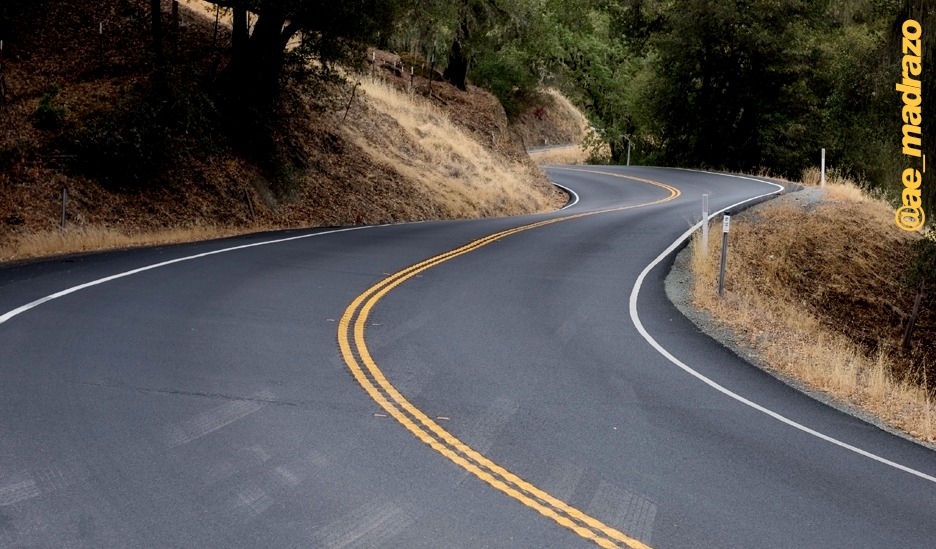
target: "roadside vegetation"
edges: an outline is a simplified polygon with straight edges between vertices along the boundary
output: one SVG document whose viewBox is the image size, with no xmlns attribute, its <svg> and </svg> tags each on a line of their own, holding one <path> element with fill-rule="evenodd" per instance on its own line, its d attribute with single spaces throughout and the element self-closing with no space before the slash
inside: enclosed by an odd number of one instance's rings
<svg viewBox="0 0 936 549">
<path fill-rule="evenodd" d="M 522 144 L 495 97 L 472 85 L 463 93 L 448 83 L 424 78 L 402 78 L 400 56 L 371 49 L 358 69 L 349 64 L 342 74 L 284 76 L 275 109 L 264 128 L 250 129 L 257 112 L 233 118 L 248 125 L 232 129 L 212 78 L 230 61 L 231 28 L 181 3 L 176 20 L 170 4 L 163 5 L 165 73 L 157 78 L 152 58 L 147 4 L 137 2 L 73 4 L 49 0 L 35 4 L 4 4 L 5 15 L 18 8 L 14 40 L 5 40 L 2 73 L 7 86 L 0 113 L 0 260 L 157 243 L 187 241 L 270 229 L 528 213 L 555 209 L 566 201 L 526 157 Z M 65 228 L 60 227 L 63 190 L 67 192 Z"/>
<path fill-rule="evenodd" d="M 355 84 L 370 75 L 450 112 L 479 94 L 492 94 L 491 113 L 508 121 L 494 128 L 460 115 L 450 119 L 483 148 L 522 166 L 516 174 L 540 194 L 546 185 L 517 150 L 542 143 L 557 144 L 580 132 L 582 119 L 565 126 L 547 115 L 567 98 L 586 115 L 588 161 L 624 163 L 630 142 L 632 163 L 797 174 L 826 148 L 828 164 L 884 193 L 900 189 L 900 98 L 892 87 L 901 77 L 901 23 L 910 17 L 920 21 L 923 44 L 934 44 L 935 6 L 910 0 L 765 1 L 695 0 L 676 4 L 659 0 L 614 0 L 596 3 L 577 0 L 356 0 L 345 2 L 262 0 L 120 0 L 108 3 L 77 3 L 60 0 L 8 0 L 0 5 L 0 38 L 4 43 L 0 72 L 0 188 L 7 196 L 1 246 L 26 233 L 56 228 L 55 197 L 65 186 L 72 196 L 73 223 L 133 232 L 189 227 L 281 227 L 385 221 L 448 215 L 448 206 L 425 203 L 427 185 L 397 153 L 370 147 L 365 155 L 361 131 L 348 129 L 363 102 Z M 493 202 L 513 200 L 480 180 L 461 194 L 501 196 Z M 924 210 L 935 210 L 936 185 L 922 185 Z M 485 174 L 489 168 L 471 168 L 449 161 L 454 173 Z M 934 89 L 933 70 L 922 69 L 923 89 Z M 923 153 L 933 158 L 933 139 L 923 139 Z M 922 133 L 929 136 L 934 117 L 923 117 Z M 456 215 L 494 215 L 483 205 L 477 214 Z"/>
<path fill-rule="evenodd" d="M 530 158 L 536 163 L 540 165 L 575 165 L 586 164 L 593 160 L 593 155 L 589 150 L 581 146 L 575 145 L 568 145 L 550 149 L 530 152 Z"/>
<path fill-rule="evenodd" d="M 708 254 L 704 254 L 700 234 L 693 238 L 691 267 L 694 274 L 693 302 L 735 333 L 742 345 L 756 351 L 768 368 L 796 380 L 843 403 L 865 411 L 920 440 L 936 443 L 936 292 L 924 293 L 908 348 L 903 346 L 904 335 L 922 279 L 913 277 L 914 265 L 928 261 L 919 271 L 928 282 L 936 282 L 933 252 L 921 249 L 920 242 L 933 242 L 933 234 L 926 237 L 900 230 L 894 225 L 894 208 L 880 196 L 871 196 L 848 179 L 832 176 L 823 192 L 816 188 L 820 181 L 815 168 L 806 172 L 807 192 L 788 194 L 732 217 L 725 296 L 716 296 L 721 245 L 719 220 L 712 224 Z M 821 193 L 821 198 L 809 199 L 810 193 Z"/>
</svg>

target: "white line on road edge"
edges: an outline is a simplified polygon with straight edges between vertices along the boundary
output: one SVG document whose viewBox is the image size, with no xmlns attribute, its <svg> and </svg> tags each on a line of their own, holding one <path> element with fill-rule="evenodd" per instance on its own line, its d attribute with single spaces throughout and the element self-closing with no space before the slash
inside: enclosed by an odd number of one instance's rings
<svg viewBox="0 0 936 549">
<path fill-rule="evenodd" d="M 238 250 L 325 235 L 356 230 L 369 229 L 391 225 L 401 225 L 419 223 L 424 223 L 421 221 L 406 223 L 399 223 L 352 227 L 325 231 L 321 232 L 236 246 L 175 259 L 146 266 L 95 280 L 57 292 L 21 306 L 0 316 L 0 325 L 21 314 L 44 303 L 63 297 L 81 290 L 142 272 L 182 262 L 209 256 Z M 556 185 L 572 195 L 574 200 L 557 211 L 571 207 L 578 203 L 579 197 L 574 191 L 561 185 Z"/>
<path fill-rule="evenodd" d="M 637 312 L 637 300 L 641 286 L 647 274 L 701 226 L 702 220 L 683 234 L 646 267 L 637 278 L 629 300 L 629 310 L 632 321 L 640 334 L 662 355 L 677 366 L 722 393 L 744 404 L 795 428 L 861 455 L 932 482 L 936 483 L 936 478 L 921 472 L 891 461 L 818 432 L 798 423 L 742 397 L 715 382 L 681 362 L 654 340 L 642 325 Z M 0 316 L 0 324 L 42 304 L 93 286 L 154 269 L 186 261 L 233 251 L 325 235 L 379 227 L 385 225 L 375 225 L 332 230 L 236 246 L 175 259 L 142 267 L 95 280 L 63 290 L 18 307 Z M 748 177 L 726 174 L 716 174 L 724 176 L 750 180 L 780 187 L 778 191 L 761 195 L 732 205 L 712 213 L 709 219 L 728 209 L 734 208 L 742 204 L 781 192 L 783 188 L 777 184 Z"/>
<path fill-rule="evenodd" d="M 650 271 L 687 239 L 701 226 L 702 220 L 683 234 L 642 271 L 636 281 L 629 299 L 629 310 L 632 321 L 638 331 L 651 346 L 672 363 L 716 390 L 754 409 L 794 428 L 858 454 L 931 482 L 936 483 L 935 477 L 892 461 L 829 436 L 807 427 L 741 396 L 724 387 L 677 359 L 656 341 L 647 331 L 640 320 L 637 309 L 637 302 L 642 283 Z M 713 213 L 709 219 L 724 211 L 761 198 L 782 192 L 782 186 L 769 182 L 753 178 L 726 174 L 714 174 L 745 179 L 778 186 L 780 190 L 755 197 L 732 205 Z"/>
<path fill-rule="evenodd" d="M 552 182 L 553 185 L 557 187 L 570 194 L 572 201 L 567 204 L 563 207 L 557 211 L 561 211 L 571 207 L 575 205 L 579 202 L 579 197 L 577 193 L 571 189 L 562 185 Z"/>
<path fill-rule="evenodd" d="M 223 253 L 238 250 L 308 238 L 323 235 L 377 227 L 382 225 L 364 226 L 338 229 L 321 232 L 236 246 L 175 259 L 146 266 L 95 280 L 63 290 L 18 307 L 0 316 L 0 325 L 23 313 L 42 304 L 76 292 L 86 288 L 98 285 L 142 272 L 186 261 Z"/>
</svg>

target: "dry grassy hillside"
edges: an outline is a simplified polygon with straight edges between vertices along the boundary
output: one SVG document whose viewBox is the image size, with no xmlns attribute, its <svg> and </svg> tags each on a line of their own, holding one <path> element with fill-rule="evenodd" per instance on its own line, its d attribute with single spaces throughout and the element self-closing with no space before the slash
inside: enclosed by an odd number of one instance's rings
<svg viewBox="0 0 936 549">
<path fill-rule="evenodd" d="M 832 179 L 825 189 L 785 195 L 732 218 L 725 297 L 718 298 L 716 292 L 721 241 L 713 236 L 708 254 L 704 254 L 698 237 L 693 247 L 694 301 L 737 333 L 742 343 L 756 351 L 770 368 L 792 377 L 839 400 L 865 410 L 920 439 L 936 442 L 931 395 L 936 387 L 936 300 L 928 299 L 917 322 L 911 351 L 900 349 L 901 337 L 916 291 L 901 283 L 901 276 L 909 261 L 908 241 L 919 236 L 896 228 L 893 208 L 885 201 L 867 196 L 850 182 Z M 807 181 L 818 185 L 818 175 L 813 173 Z M 711 235 L 720 235 L 720 228 L 713 225 Z"/>
<path fill-rule="evenodd" d="M 531 147 L 572 144 L 577 145 L 583 141 L 590 127 L 588 120 L 561 92 L 553 88 L 545 88 L 540 91 L 529 107 L 513 119 L 513 125 L 526 147 Z"/>
<path fill-rule="evenodd" d="M 286 169 L 281 173 L 242 155 L 211 127 L 218 121 L 201 119 L 203 103 L 212 100 L 202 84 L 224 67 L 230 36 L 222 25 L 215 34 L 214 21 L 182 4 L 177 33 L 167 39 L 173 78 L 194 77 L 195 86 L 174 88 L 170 108 L 177 127 L 171 130 L 154 126 L 141 99 L 150 88 L 146 1 L 123 0 L 109 3 L 45 2 L 17 22 L 17 35 L 5 41 L 3 71 L 8 87 L 0 113 L 0 260 L 103 247 L 188 239 L 274 228 L 342 225 L 442 218 L 490 216 L 547 211 L 559 206 L 566 200 L 528 159 L 495 98 L 475 87 L 464 93 L 434 81 L 430 98 L 426 80 L 398 77 L 381 54 L 372 70 L 322 90 L 293 85 L 287 90 L 281 108 L 289 123 L 276 136 Z M 107 159 L 139 158 L 160 168 L 146 184 L 127 178 Z M 155 139 L 166 145 L 168 153 L 152 159 L 146 141 Z M 67 190 L 67 230 L 59 230 L 62 189 Z M 163 2 L 164 17 L 169 21 L 170 3 Z"/>
</svg>

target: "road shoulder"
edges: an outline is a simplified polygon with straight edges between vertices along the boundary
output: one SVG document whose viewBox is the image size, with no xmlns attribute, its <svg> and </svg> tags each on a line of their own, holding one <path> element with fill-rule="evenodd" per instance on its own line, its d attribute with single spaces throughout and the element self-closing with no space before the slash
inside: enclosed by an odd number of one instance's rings
<svg viewBox="0 0 936 549">
<path fill-rule="evenodd" d="M 854 406 L 834 398 L 825 392 L 812 388 L 800 380 L 771 368 L 758 349 L 725 323 L 717 319 L 710 313 L 695 306 L 692 302 L 691 295 L 694 279 L 690 266 L 692 247 L 687 245 L 677 254 L 665 280 L 665 289 L 667 297 L 681 313 L 693 323 L 698 329 L 744 359 L 749 363 L 795 389 L 831 407 L 867 422 L 881 429 L 936 451 L 936 445 L 923 442 L 887 424 L 880 418 Z M 822 198 L 823 189 L 811 187 L 783 195 L 739 213 L 736 217 L 744 219 L 754 219 L 750 212 L 792 204 L 798 204 L 807 209 L 818 203 Z"/>
</svg>

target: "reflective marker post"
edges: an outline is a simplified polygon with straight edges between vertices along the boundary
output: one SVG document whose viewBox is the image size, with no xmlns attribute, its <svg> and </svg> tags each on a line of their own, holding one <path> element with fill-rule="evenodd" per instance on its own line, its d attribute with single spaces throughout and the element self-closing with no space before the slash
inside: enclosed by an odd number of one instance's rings
<svg viewBox="0 0 936 549">
<path fill-rule="evenodd" d="M 825 172 L 825 148 L 821 148 L 821 163 L 820 186 L 825 188 L 825 179 L 826 181 Z"/>
<path fill-rule="evenodd" d="M 708 250 L 708 216 L 709 218 L 708 195 L 703 193 L 702 198 L 703 202 L 702 233 L 703 251 L 707 256 Z"/>
<path fill-rule="evenodd" d="M 67 189 L 64 185 L 62 188 L 61 201 L 61 210 L 60 227 L 62 231 L 66 228 L 67 218 L 67 206 L 68 196 Z"/>
<path fill-rule="evenodd" d="M 730 222 L 730 212 L 726 211 L 723 218 L 723 234 L 721 254 L 721 259 L 719 279 L 718 293 L 719 297 L 723 295 L 724 289 L 726 266 L 727 258 L 728 237 Z"/>
</svg>

